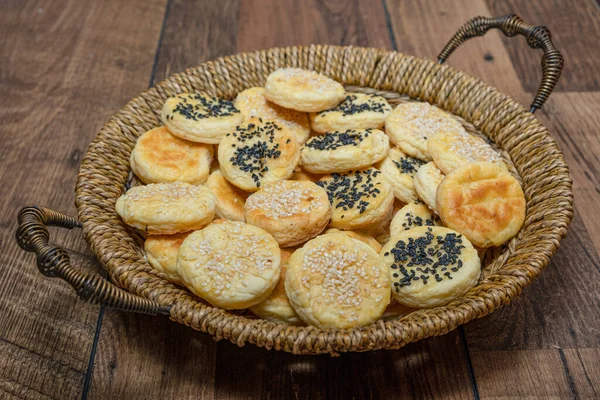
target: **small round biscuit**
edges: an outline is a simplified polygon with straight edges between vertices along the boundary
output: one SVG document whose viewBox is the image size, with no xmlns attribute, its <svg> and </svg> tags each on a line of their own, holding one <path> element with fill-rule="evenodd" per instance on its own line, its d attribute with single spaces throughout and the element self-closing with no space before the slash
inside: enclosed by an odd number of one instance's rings
<svg viewBox="0 0 600 400">
<path fill-rule="evenodd" d="M 177 260 L 177 269 L 185 286 L 196 295 L 217 307 L 228 309 L 244 309 L 264 301 L 272 292 L 280 277 L 281 270 L 280 261 L 280 249 L 273 237 L 260 228 L 237 221 L 216 220 L 203 229 L 192 233 L 185 239 L 180 248 Z"/>
<path fill-rule="evenodd" d="M 344 172 L 356 169 L 366 168 L 383 159 L 389 151 L 389 138 L 381 131 L 377 129 L 368 129 L 366 130 L 349 130 L 345 132 L 334 132 L 311 137 L 302 148 L 301 155 L 301 164 L 303 169 L 313 173 L 321 173 Z"/>
<path fill-rule="evenodd" d="M 450 229 L 442 227 L 429 227 L 423 226 L 410 229 L 393 236 L 380 253 L 385 263 L 389 268 L 389 272 L 392 282 L 392 295 L 396 301 L 406 306 L 416 308 L 430 308 L 445 305 L 460 297 L 477 284 L 480 274 L 480 260 L 476 250 L 467 238 Z"/>
<path fill-rule="evenodd" d="M 217 144 L 225 134 L 234 130 L 236 126 L 242 122 L 244 117 L 231 101 L 215 98 L 202 93 L 185 93 L 168 98 L 163 106 L 161 117 L 162 122 L 172 134 L 190 141 L 209 144 Z"/>
<path fill-rule="evenodd" d="M 441 225 L 441 222 L 435 213 L 427 206 L 419 201 L 413 202 L 406 205 L 395 214 L 390 225 L 390 232 L 391 236 L 398 234 L 405 230 L 420 226 L 437 226 Z"/>
<path fill-rule="evenodd" d="M 375 238 L 371 236 L 358 231 L 347 231 L 349 230 L 344 231 L 332 228 L 325 231 L 325 234 L 336 233 L 340 233 L 367 244 L 372 247 L 378 254 L 382 247 Z"/>
<path fill-rule="evenodd" d="M 179 181 L 194 184 L 200 184 L 206 181 L 209 174 L 209 170 L 213 157 L 213 146 L 188 141 L 173 135 L 163 126 L 145 132 L 138 139 L 130 157 L 130 163 L 132 171 L 143 183 L 167 183 Z"/>
<path fill-rule="evenodd" d="M 384 177 L 392 187 L 393 192 L 396 198 L 405 203 L 411 203 L 419 198 L 414 188 L 413 179 L 417 171 L 424 163 L 424 162 L 416 158 L 410 157 L 397 148 L 392 148 L 386 157 L 379 165 L 379 169 L 381 170 Z"/>
<path fill-rule="evenodd" d="M 283 107 L 303 112 L 319 112 L 334 107 L 343 100 L 346 94 L 343 86 L 338 82 L 316 72 L 312 71 L 295 68 L 283 68 L 272 72 L 267 78 L 265 86 L 265 97 L 269 100 Z"/>
<path fill-rule="evenodd" d="M 218 169 L 209 175 L 206 185 L 215 195 L 217 199 L 216 210 L 216 216 L 220 218 L 238 221 L 245 221 L 244 212 L 244 205 L 249 193 L 247 193 L 229 183 L 223 176 L 220 170 Z"/>
<path fill-rule="evenodd" d="M 273 121 L 279 125 L 286 126 L 300 145 L 304 143 L 308 138 L 311 131 L 308 114 L 290 109 L 284 108 L 274 103 L 268 101 L 264 95 L 265 89 L 260 87 L 254 87 L 243 91 L 238 94 L 234 102 L 235 106 L 243 114 L 245 119 L 256 118 L 260 118 L 266 121 Z"/>
<path fill-rule="evenodd" d="M 291 180 L 304 181 L 316 182 L 319 181 L 322 177 L 322 175 L 318 175 L 310 173 L 311 172 L 304 171 L 299 168 L 296 168 L 296 170 L 289 179 Z"/>
<path fill-rule="evenodd" d="M 291 247 L 307 241 L 316 236 L 323 231 L 329 222 L 332 214 L 327 192 L 321 187 L 314 183 L 307 181 L 284 180 L 266 184 L 258 191 L 249 196 L 245 205 L 245 222 L 258 226 L 272 235 L 281 247 Z"/>
<path fill-rule="evenodd" d="M 164 183 L 133 187 L 117 199 L 115 206 L 116 211 L 126 224 L 142 230 L 149 234 L 171 234 L 200 229 L 214 219 L 217 198 L 208 188 L 198 185 L 193 185 L 181 182 Z"/>
<path fill-rule="evenodd" d="M 383 127 L 387 116 L 391 112 L 392 108 L 388 102 L 383 97 L 374 95 L 358 93 L 347 93 L 343 101 L 333 108 L 317 113 L 312 113 L 310 116 L 312 130 L 318 133 L 323 133 L 337 131 L 344 131 L 353 129 L 360 130 L 375 128 L 379 129 Z"/>
<path fill-rule="evenodd" d="M 263 319 L 273 322 L 277 322 L 292 325 L 302 325 L 301 321 L 290 304 L 285 291 L 285 279 L 288 261 L 294 251 L 284 249 L 280 249 L 281 255 L 281 271 L 280 278 L 275 288 L 268 298 L 260 303 L 250 307 L 250 311 L 257 316 Z"/>
<path fill-rule="evenodd" d="M 460 123 L 449 114 L 428 103 L 420 102 L 410 102 L 401 104 L 392 111 L 386 120 L 385 125 L 385 129 L 390 138 L 391 142 L 400 148 L 403 152 L 412 157 L 418 158 L 424 161 L 431 161 L 432 159 L 427 148 L 427 141 L 441 130 L 452 130 L 459 131 L 464 129 Z"/>
<path fill-rule="evenodd" d="M 155 269 L 165 274 L 166 278 L 171 282 L 179 285 L 183 285 L 181 278 L 178 273 L 176 265 L 178 252 L 181 245 L 185 239 L 189 234 L 189 232 L 171 235 L 149 235 L 144 242 L 144 247 L 146 254 L 146 258 L 149 264 Z"/>
<path fill-rule="evenodd" d="M 390 301 L 390 280 L 388 270 L 380 256 L 367 244 L 339 233 L 332 233 L 319 236 L 305 244 L 302 248 L 296 250 L 290 259 L 285 280 L 285 289 L 291 304 L 300 318 L 308 324 L 324 329 L 328 328 L 347 329 L 372 323 L 380 318 Z"/>
<path fill-rule="evenodd" d="M 300 159 L 300 148 L 286 127 L 278 125 L 270 120 L 262 122 L 258 119 L 251 119 L 224 137 L 219 145 L 218 156 L 222 174 L 229 182 L 243 190 L 251 192 L 257 191 L 263 184 L 289 178 L 293 173 Z"/>
<path fill-rule="evenodd" d="M 333 211 L 330 227 L 345 230 L 365 229 L 375 225 L 379 226 L 390 219 L 393 208 L 394 198 L 389 185 L 383 178 L 380 171 L 373 168 L 364 170 L 352 171 L 342 174 L 335 173 L 324 177 L 317 184 L 325 189 L 328 195 Z"/>
<path fill-rule="evenodd" d="M 494 163 L 505 169 L 507 169 L 500 154 L 489 145 L 485 140 L 480 137 L 470 134 L 463 130 L 455 131 L 448 130 L 446 131 L 441 131 L 433 137 L 428 140 L 428 150 L 438 168 L 445 174 L 447 174 L 464 164 L 481 161 Z"/>
<path fill-rule="evenodd" d="M 434 212 L 438 212 L 436 205 L 436 191 L 439 185 L 444 178 L 444 176 L 437 167 L 434 162 L 429 162 L 420 167 L 414 177 L 413 181 L 414 187 L 420 199 L 431 208 Z"/>
<path fill-rule="evenodd" d="M 466 164 L 457 168 L 445 177 L 437 190 L 437 209 L 440 216 L 445 225 L 461 233 L 477 246 L 482 247 L 499 246 L 517 234 L 524 222 L 526 209 L 526 202 L 523 191 L 517 179 L 504 169 L 495 164 L 483 162 Z"/>
</svg>

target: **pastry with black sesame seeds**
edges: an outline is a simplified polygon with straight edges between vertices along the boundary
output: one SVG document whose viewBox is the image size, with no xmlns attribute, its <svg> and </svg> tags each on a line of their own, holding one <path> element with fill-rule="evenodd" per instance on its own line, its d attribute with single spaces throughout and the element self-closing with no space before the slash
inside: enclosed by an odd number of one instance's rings
<svg viewBox="0 0 600 400">
<path fill-rule="evenodd" d="M 431 308 L 445 305 L 462 296 L 477 284 L 481 273 L 480 260 L 476 250 L 468 239 L 457 232 L 447 228 L 435 226 L 431 227 L 423 226 L 403 231 L 393 236 L 383 248 L 380 253 L 388 269 L 392 284 L 392 295 L 396 301 L 406 306 L 416 308 Z"/>
<path fill-rule="evenodd" d="M 384 177 L 390 184 L 394 194 L 397 199 L 405 203 L 409 203 L 419 199 L 414 186 L 413 180 L 417 171 L 424 162 L 416 158 L 410 157 L 397 148 L 391 148 L 385 159 L 379 163 L 378 168 L 381 170 Z"/>
<path fill-rule="evenodd" d="M 355 93 L 346 93 L 344 100 L 335 107 L 316 113 L 311 113 L 310 118 L 313 131 L 321 133 L 354 129 L 359 130 L 372 128 L 379 129 L 383 127 L 387 116 L 391 112 L 392 108 L 388 102 L 383 97 L 369 94 Z"/>
<path fill-rule="evenodd" d="M 224 178 L 220 170 L 218 168 L 210 175 L 206 183 L 206 185 L 215 195 L 217 199 L 216 212 L 216 217 L 231 220 L 240 221 L 244 222 L 244 208 L 245 202 L 248 196 L 248 193 L 236 187 Z"/>
<path fill-rule="evenodd" d="M 231 101 L 212 97 L 202 93 L 186 93 L 167 98 L 161 113 L 161 119 L 166 128 L 174 135 L 190 141 L 209 144 L 217 144 L 225 134 L 234 130 L 236 126 L 242 122 L 244 117 Z"/>
<path fill-rule="evenodd" d="M 367 234 L 363 233 L 359 231 L 341 230 L 331 228 L 324 232 L 325 234 L 336 233 L 340 233 L 367 244 L 373 248 L 376 252 L 380 251 L 382 246 L 375 239 L 375 238 Z"/>
<path fill-rule="evenodd" d="M 391 236 L 398 234 L 405 230 L 411 229 L 415 227 L 424 226 L 440 226 L 441 222 L 438 216 L 425 204 L 419 201 L 415 201 L 407 204 L 405 206 L 395 213 L 390 225 L 390 232 Z"/>
<path fill-rule="evenodd" d="M 417 172 L 414 177 L 413 181 L 414 187 L 420 199 L 432 210 L 437 213 L 438 211 L 436 205 L 436 190 L 444 178 L 444 176 L 437 167 L 434 162 L 429 162 L 419 167 Z"/>
<path fill-rule="evenodd" d="M 146 259 L 153 268 L 164 274 L 169 281 L 178 285 L 183 285 L 181 278 L 177 271 L 177 257 L 180 246 L 191 232 L 186 232 L 172 235 L 148 235 L 144 243 L 144 248 L 146 255 Z"/>
</svg>

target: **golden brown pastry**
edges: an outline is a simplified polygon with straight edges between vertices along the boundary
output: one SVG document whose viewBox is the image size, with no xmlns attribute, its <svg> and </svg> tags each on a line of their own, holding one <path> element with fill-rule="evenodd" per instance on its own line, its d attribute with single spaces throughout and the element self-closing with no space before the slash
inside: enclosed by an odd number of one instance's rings
<svg viewBox="0 0 600 400">
<path fill-rule="evenodd" d="M 331 228 L 324 232 L 327 234 L 334 233 L 340 233 L 348 236 L 354 239 L 359 240 L 368 245 L 372 247 L 378 254 L 382 247 L 377 240 L 371 236 L 361 232 L 357 231 L 351 231 L 347 230 L 345 231 Z"/>
<path fill-rule="evenodd" d="M 163 273 L 170 282 L 183 286 L 181 279 L 177 271 L 177 257 L 180 246 L 189 234 L 189 232 L 184 233 L 169 235 L 150 235 L 145 239 L 144 247 L 146 254 L 146 258 L 149 264 L 155 269 Z"/>
<path fill-rule="evenodd" d="M 220 170 L 218 169 L 210 174 L 206 184 L 206 185 L 215 195 L 217 199 L 216 210 L 216 217 L 243 222 L 245 220 L 244 213 L 244 205 L 249 194 L 229 183 L 223 176 Z"/>
<path fill-rule="evenodd" d="M 429 162 L 420 167 L 414 177 L 413 183 L 416 191 L 420 199 L 435 212 L 439 212 L 436 207 L 436 191 L 444 176 L 433 162 Z"/>
<path fill-rule="evenodd" d="M 330 109 L 316 113 L 310 115 L 312 130 L 318 133 L 324 133 L 338 131 L 343 132 L 349 130 L 364 130 L 372 128 L 380 129 L 384 126 L 385 120 L 392 109 L 388 102 L 383 97 L 369 94 L 355 93 L 346 93 L 344 100 L 336 106 Z"/>
<path fill-rule="evenodd" d="M 399 148 L 391 148 L 388 154 L 378 167 L 381 170 L 384 177 L 391 186 L 394 194 L 397 199 L 405 203 L 409 203 L 419 199 L 414 186 L 413 179 L 418 170 L 424 163 L 424 162 L 416 158 L 411 157 L 405 154 Z"/>
<path fill-rule="evenodd" d="M 400 233 L 405 230 L 420 226 L 438 226 L 442 224 L 438 216 L 425 204 L 419 201 L 415 201 L 406 205 L 395 214 L 390 225 L 390 233 L 392 236 Z"/>
</svg>

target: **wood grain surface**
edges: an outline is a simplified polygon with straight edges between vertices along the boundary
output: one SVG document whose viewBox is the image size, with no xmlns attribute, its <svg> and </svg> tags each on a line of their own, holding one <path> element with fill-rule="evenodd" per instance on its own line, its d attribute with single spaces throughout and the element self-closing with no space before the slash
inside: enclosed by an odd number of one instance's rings
<svg viewBox="0 0 600 400">
<path fill-rule="evenodd" d="M 600 398 L 600 214 L 596 210 L 600 200 L 599 154 L 600 64 L 600 7 L 594 0 L 574 0 L 567 7 L 563 1 L 493 0 L 361 1 L 229 0 L 225 1 L 157 0 L 147 1 L 13 0 L 0 2 L 0 203 L 0 398 L 109 399 L 216 398 L 220 399 L 289 398 L 572 398 Z M 107 310 L 81 303 L 66 284 L 40 276 L 32 257 L 20 251 L 13 240 L 17 209 L 34 202 L 74 215 L 74 185 L 82 153 L 104 121 L 136 94 L 173 73 L 220 56 L 276 46 L 323 43 L 378 47 L 434 59 L 450 36 L 468 19 L 477 15 L 496 16 L 513 12 L 529 23 L 547 25 L 567 62 L 562 79 L 539 116 L 563 150 L 574 180 L 576 216 L 557 254 L 539 279 L 513 303 L 446 336 L 426 340 L 397 351 L 384 351 L 328 357 L 301 357 L 218 341 L 161 317 L 142 316 Z M 528 48 L 523 38 L 507 38 L 497 31 L 463 44 L 449 59 L 449 64 L 478 77 L 528 106 L 540 82 L 540 52 Z M 80 233 L 52 230 L 52 240 L 70 249 L 73 262 L 82 268 L 98 268 Z"/>
</svg>

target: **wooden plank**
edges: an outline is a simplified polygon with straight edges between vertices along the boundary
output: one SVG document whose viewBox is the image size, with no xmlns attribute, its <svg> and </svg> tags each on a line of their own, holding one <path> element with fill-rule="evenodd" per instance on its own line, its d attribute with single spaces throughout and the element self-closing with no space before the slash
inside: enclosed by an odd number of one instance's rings
<svg viewBox="0 0 600 400">
<path fill-rule="evenodd" d="M 567 367 L 572 380 L 571 384 L 574 392 L 580 398 L 587 399 L 585 398 L 594 399 L 600 398 L 600 349 L 595 348 L 582 349 L 563 349 L 564 357 L 563 361 Z"/>
<path fill-rule="evenodd" d="M 147 79 L 139 76 L 150 71 L 158 32 L 156 24 L 162 16 L 161 2 L 128 2 L 112 1 L 88 3 L 72 0 L 62 0 L 51 4 L 41 1 L 15 1 L 3 3 L 0 19 L 1 74 L 0 141 L 0 264 L 4 267 L 0 279 L 0 397 L 78 398 L 81 394 L 99 308 L 79 302 L 72 289 L 62 282 L 42 277 L 34 265 L 33 258 L 18 249 L 13 237 L 18 209 L 29 203 L 43 204 L 74 215 L 73 191 L 80 158 L 92 137 L 112 111 L 147 84 Z M 81 234 L 52 229 L 51 240 L 75 251 L 73 263 L 84 268 L 96 268 Z"/>
</svg>

